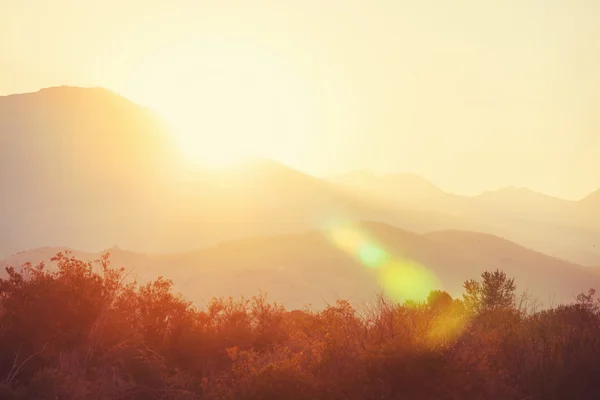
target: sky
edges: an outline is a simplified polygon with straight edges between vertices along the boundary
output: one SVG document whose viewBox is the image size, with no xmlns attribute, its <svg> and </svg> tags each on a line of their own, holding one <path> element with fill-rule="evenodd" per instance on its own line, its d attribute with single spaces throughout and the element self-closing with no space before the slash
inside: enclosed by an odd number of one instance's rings
<svg viewBox="0 0 600 400">
<path fill-rule="evenodd" d="M 365 168 L 381 173 L 407 171 L 422 175 L 448 191 L 469 195 L 504 186 L 524 186 L 560 197 L 578 199 L 600 187 L 600 8 L 600 2 L 592 0 L 449 1 L 263 0 L 228 1 L 174 0 L 0 0 L 0 94 L 30 92 L 45 87 L 64 85 L 103 86 L 156 111 L 172 123 L 186 157 L 193 159 L 231 157 L 259 153 L 320 177 Z"/>
</svg>

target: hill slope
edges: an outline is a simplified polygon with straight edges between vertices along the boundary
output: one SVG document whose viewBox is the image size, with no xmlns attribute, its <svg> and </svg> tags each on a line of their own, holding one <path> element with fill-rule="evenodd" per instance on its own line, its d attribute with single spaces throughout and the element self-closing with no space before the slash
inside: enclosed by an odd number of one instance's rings
<svg viewBox="0 0 600 400">
<path fill-rule="evenodd" d="M 348 299 L 356 304 L 362 304 L 373 299 L 376 294 L 386 287 L 377 269 L 370 268 L 353 255 L 342 250 L 331 240 L 330 231 L 312 231 L 299 234 L 250 238 L 229 242 L 192 252 L 163 255 L 136 254 L 116 249 L 110 250 L 115 264 L 133 268 L 133 275 L 144 281 L 161 275 L 174 279 L 176 289 L 192 300 L 202 304 L 213 296 L 249 296 L 257 294 L 259 290 L 266 291 L 271 299 L 283 302 L 288 307 L 301 307 L 306 304 L 323 305 L 325 301 L 332 302 L 338 297 Z M 425 289 L 445 289 L 455 295 L 462 293 L 462 283 L 469 278 L 477 279 L 483 271 L 499 268 L 516 278 L 519 291 L 528 290 L 546 304 L 551 300 L 558 302 L 570 301 L 579 293 L 591 287 L 600 288 L 600 275 L 592 270 L 533 251 L 506 240 L 491 235 L 460 231 L 445 231 L 422 235 L 409 232 L 385 224 L 367 222 L 350 225 L 351 229 L 367 237 L 399 262 L 419 265 L 437 278 L 436 282 Z M 27 260 L 38 262 L 53 255 L 57 249 L 47 248 L 9 258 L 4 263 L 15 265 Z M 401 281 L 403 275 L 394 277 Z"/>
<path fill-rule="evenodd" d="M 369 219 L 390 222 L 406 228 L 422 232 L 444 228 L 477 229 L 478 224 L 438 212 L 416 211 L 409 207 L 378 204 L 326 182 L 274 162 L 262 160 L 228 171 L 205 170 L 189 172 L 179 163 L 177 150 L 172 146 L 168 130 L 151 112 L 107 90 L 63 87 L 42 90 L 36 93 L 0 97 L 0 183 L 4 190 L 0 212 L 0 256 L 39 246 L 64 246 L 96 251 L 114 244 L 141 251 L 180 251 L 242 237 L 291 232 L 320 228 L 337 219 Z"/>
<path fill-rule="evenodd" d="M 0 184 L 4 188 L 0 202 L 0 239 L 5 251 L 16 251 L 40 245 L 66 245 L 88 249 L 101 248 L 108 236 L 115 242 L 128 236 L 135 236 L 144 229 L 137 229 L 159 205 L 173 167 L 174 152 L 162 122 L 150 112 L 107 90 L 59 87 L 26 94 L 0 97 Z"/>
<path fill-rule="evenodd" d="M 153 113 L 107 90 L 62 87 L 42 90 L 36 93 L 0 97 L 0 183 L 4 190 L 0 203 L 0 257 L 26 249 L 44 246 L 66 246 L 94 251 L 114 245 L 139 251 L 171 252 L 197 248 L 237 238 L 297 232 L 327 227 L 331 222 L 365 220 L 385 222 L 418 233 L 447 229 L 480 231 L 506 237 L 523 245 L 585 265 L 600 265 L 600 224 L 592 217 L 596 212 L 594 196 L 580 202 L 566 202 L 523 189 L 505 189 L 470 198 L 445 193 L 426 180 L 413 174 L 397 174 L 381 177 L 362 171 L 328 180 L 318 179 L 274 162 L 263 160 L 229 171 L 188 171 L 179 162 L 180 157 L 171 142 L 171 134 Z"/>
<path fill-rule="evenodd" d="M 377 176 L 367 171 L 360 171 L 332 178 L 331 182 L 355 193 L 374 199 L 383 204 L 398 204 L 431 212 L 441 212 L 468 221 L 477 221 L 480 225 L 476 230 L 501 236 L 505 236 L 523 245 L 585 265 L 595 265 L 600 263 L 600 204 L 595 193 L 578 202 L 559 199 L 524 188 L 509 187 L 483 193 L 477 196 L 461 196 L 444 192 L 426 180 L 410 174 L 397 174 Z"/>
</svg>

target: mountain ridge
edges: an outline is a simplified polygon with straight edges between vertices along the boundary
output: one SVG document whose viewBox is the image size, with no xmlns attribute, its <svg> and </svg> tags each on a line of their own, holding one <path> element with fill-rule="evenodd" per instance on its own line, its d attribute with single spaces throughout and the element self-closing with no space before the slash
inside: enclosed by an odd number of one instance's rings
<svg viewBox="0 0 600 400">
<path fill-rule="evenodd" d="M 353 188 L 307 174 L 272 160 L 263 160 L 232 171 L 189 171 L 181 165 L 169 131 L 155 114 L 109 90 L 98 88 L 58 87 L 34 93 L 0 97 L 0 182 L 6 190 L 0 211 L 0 255 L 7 255 L 26 248 L 63 244 L 88 250 L 105 248 L 112 243 L 139 251 L 182 251 L 238 238 L 267 234 L 291 233 L 320 228 L 335 220 L 375 220 L 420 233 L 446 229 L 472 230 L 497 234 L 547 253 L 553 253 L 581 264 L 600 265 L 600 246 L 594 247 L 600 236 L 600 218 L 589 218 L 595 212 L 593 206 L 559 209 L 554 202 L 540 205 L 534 201 L 508 203 L 502 199 L 496 204 L 444 192 L 429 181 L 415 174 L 390 174 L 383 180 L 364 170 L 355 175 L 364 180 L 377 179 L 380 192 Z M 51 102 L 52 96 L 65 99 Z"/>
<path fill-rule="evenodd" d="M 251 296 L 261 289 L 273 296 L 273 300 L 281 301 L 295 307 L 301 307 L 308 303 L 322 305 L 320 298 L 332 302 L 338 294 L 360 305 L 372 300 L 378 291 L 385 289 L 377 270 L 365 264 L 356 256 L 341 248 L 331 236 L 336 227 L 329 230 L 315 230 L 292 234 L 253 237 L 225 242 L 190 252 L 163 254 L 140 254 L 118 249 L 110 256 L 115 265 L 132 269 L 132 274 L 142 282 L 160 275 L 173 279 L 176 289 L 197 302 L 207 301 L 212 295 L 219 296 L 238 295 Z M 456 295 L 462 292 L 462 285 L 465 280 L 478 277 L 484 270 L 503 269 L 520 284 L 520 291 L 528 289 L 543 302 L 554 292 L 558 301 L 568 301 L 581 292 L 600 284 L 600 275 L 596 270 L 551 257 L 494 235 L 462 231 L 446 231 L 419 234 L 401 229 L 389 224 L 370 221 L 363 221 L 339 226 L 362 235 L 375 246 L 390 254 L 392 262 L 410 265 L 419 265 L 438 279 L 439 283 L 432 282 L 426 289 L 444 289 Z M 37 249 L 0 261 L 0 265 L 15 264 L 25 261 L 37 262 L 49 259 L 58 248 Z M 79 256 L 89 259 L 100 254 L 73 252 Z"/>
<path fill-rule="evenodd" d="M 480 193 L 472 196 L 460 195 L 451 192 L 447 192 L 443 190 L 426 178 L 419 174 L 414 172 L 396 172 L 381 174 L 376 174 L 372 170 L 365 168 L 338 174 L 329 178 L 329 180 L 335 180 L 355 175 L 380 179 L 409 178 L 421 181 L 430 185 L 440 191 L 452 195 L 464 197 L 475 197 L 499 192 L 514 191 L 526 191 L 532 194 L 540 195 L 566 202 L 577 202 L 586 200 L 590 198 L 600 197 L 600 188 L 577 200 L 566 199 L 522 186 L 502 186 L 495 189 L 482 189 Z M 110 97 L 118 98 L 137 107 L 141 108 L 154 112 L 151 108 L 146 107 L 129 99 L 118 92 L 104 87 L 98 86 L 57 85 L 59 86 L 44 87 L 36 91 L 23 92 L 0 95 L 0 100 L 5 99 L 43 94 L 44 95 L 71 94 L 81 94 L 93 92 L 102 93 Z M 264 161 L 269 161 L 283 165 L 283 163 L 269 159 L 262 159 Z M 305 174 L 304 172 L 297 170 L 299 172 Z M 261 161 L 257 159 L 253 161 Z"/>
</svg>

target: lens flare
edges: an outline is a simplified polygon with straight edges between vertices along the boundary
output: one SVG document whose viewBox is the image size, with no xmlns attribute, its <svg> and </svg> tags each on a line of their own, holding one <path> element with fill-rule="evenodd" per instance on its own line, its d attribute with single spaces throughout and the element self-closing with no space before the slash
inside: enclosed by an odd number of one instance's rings
<svg viewBox="0 0 600 400">
<path fill-rule="evenodd" d="M 396 300 L 425 300 L 431 291 L 439 287 L 439 282 L 434 274 L 419 264 L 409 261 L 394 260 L 380 269 L 380 280 L 381 284 L 388 296 Z"/>
<path fill-rule="evenodd" d="M 337 229 L 332 232 L 331 236 L 335 244 L 342 249 L 347 251 L 352 252 L 359 248 L 366 239 L 358 232 L 349 228 L 340 228 L 342 229 Z"/>
<path fill-rule="evenodd" d="M 365 267 L 374 270 L 385 295 L 396 302 L 403 302 L 409 300 L 417 301 L 415 307 L 432 307 L 425 302 L 432 290 L 442 289 L 443 285 L 436 275 L 426 267 L 412 260 L 401 257 L 395 257 L 370 234 L 366 230 L 355 224 L 343 222 L 328 225 L 327 230 L 329 238 L 335 246 L 348 254 Z M 431 347 L 444 346 L 452 342 L 463 333 L 470 319 L 460 310 L 459 303 L 453 303 L 445 308 L 436 308 L 434 312 L 435 317 L 420 320 L 421 326 L 423 330 L 422 345 Z"/>
<path fill-rule="evenodd" d="M 350 255 L 366 267 L 377 270 L 380 284 L 388 296 L 397 301 L 408 300 L 425 300 L 430 292 L 432 290 L 441 288 L 441 284 L 435 274 L 423 266 L 413 261 L 394 257 L 369 234 L 353 224 L 339 224 L 331 227 L 328 232 L 330 240 L 340 249 Z"/>
<path fill-rule="evenodd" d="M 387 263 L 390 258 L 387 252 L 383 249 L 373 245 L 369 243 L 366 243 L 360 247 L 359 252 L 359 256 L 363 264 L 371 268 L 378 268 Z"/>
</svg>

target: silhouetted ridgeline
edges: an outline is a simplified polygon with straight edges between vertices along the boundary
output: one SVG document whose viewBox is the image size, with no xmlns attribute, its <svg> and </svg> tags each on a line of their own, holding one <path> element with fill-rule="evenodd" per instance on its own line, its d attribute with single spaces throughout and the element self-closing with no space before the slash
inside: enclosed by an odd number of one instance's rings
<svg viewBox="0 0 600 400">
<path fill-rule="evenodd" d="M 125 270 L 111 268 L 107 254 L 94 265 L 64 254 L 57 254 L 53 271 L 29 265 L 19 270 L 8 268 L 6 279 L 0 280 L 0 399 L 12 399 L 404 399 L 600 399 L 600 303 L 591 291 L 578 297 L 574 303 L 540 311 L 532 300 L 517 294 L 518 283 L 499 270 L 482 273 L 480 280 L 466 280 L 462 297 L 454 298 L 442 291 L 432 291 L 426 301 L 394 304 L 380 297 L 371 309 L 359 313 L 343 299 L 321 311 L 289 311 L 258 296 L 248 300 L 216 299 L 200 310 L 172 292 L 170 281 L 161 278 L 143 285 L 126 283 Z"/>
<path fill-rule="evenodd" d="M 557 199 L 525 188 L 505 188 L 472 197 L 461 196 L 445 192 L 423 178 L 412 174 L 377 175 L 363 171 L 325 179 L 319 179 L 276 162 L 265 160 L 250 163 L 241 168 L 217 171 L 203 168 L 193 172 L 184 164 L 169 127 L 154 113 L 110 91 L 97 88 L 57 87 L 20 95 L 0 96 L 0 184 L 3 190 L 0 211 L 0 259 L 21 250 L 40 247 L 68 245 L 81 250 L 103 249 L 116 243 L 125 248 L 143 252 L 180 252 L 246 237 L 294 233 L 324 228 L 333 217 L 354 221 L 365 220 L 389 223 L 401 229 L 423 234 L 443 230 L 475 231 L 502 237 L 526 247 L 579 265 L 590 266 L 600 265 L 600 190 L 579 201 Z"/>
<path fill-rule="evenodd" d="M 480 275 L 481 271 L 501 269 L 517 280 L 521 291 L 527 291 L 546 305 L 572 302 L 578 294 L 590 287 L 600 287 L 600 274 L 595 270 L 542 254 L 495 236 L 476 232 L 450 231 L 433 232 L 424 235 L 406 231 L 390 225 L 373 222 L 345 223 L 327 230 L 284 235 L 253 237 L 226 242 L 197 250 L 170 254 L 146 254 L 111 248 L 111 259 L 115 265 L 125 265 L 138 282 L 146 283 L 162 275 L 172 279 L 174 290 L 181 293 L 196 305 L 203 305 L 213 297 L 243 296 L 252 297 L 260 289 L 268 293 L 270 300 L 284 304 L 290 308 L 303 308 L 307 303 L 319 308 L 341 297 L 355 305 L 361 305 L 373 299 L 373 294 L 382 289 L 382 270 L 364 264 L 359 244 L 367 243 L 366 248 L 388 256 L 388 261 L 419 265 L 434 277 L 419 294 L 419 299 L 427 298 L 427 290 L 438 289 L 448 291 L 453 297 L 462 294 L 464 278 Z M 0 261 L 0 278 L 5 265 L 19 266 L 28 261 L 36 264 L 43 261 L 49 262 L 52 256 L 67 249 L 46 247 L 27 251 Z M 82 260 L 94 260 L 101 254 L 73 251 L 74 256 Z"/>
</svg>

